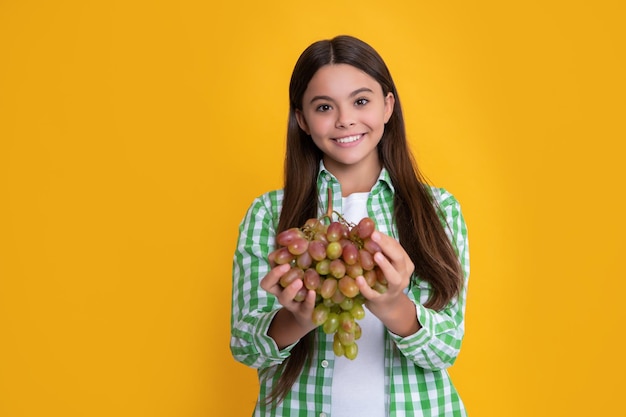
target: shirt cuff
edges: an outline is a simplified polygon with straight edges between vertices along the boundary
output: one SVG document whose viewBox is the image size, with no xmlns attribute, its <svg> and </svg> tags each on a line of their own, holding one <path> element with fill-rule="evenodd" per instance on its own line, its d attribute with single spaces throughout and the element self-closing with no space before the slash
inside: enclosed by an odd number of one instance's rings
<svg viewBox="0 0 626 417">
<path fill-rule="evenodd" d="M 256 347 L 257 345 L 261 354 L 271 360 L 281 362 L 290 356 L 290 352 L 297 343 L 296 342 L 282 349 L 280 349 L 272 337 L 267 334 L 271 323 L 278 310 L 274 310 L 258 317 L 258 324 L 256 327 L 257 331 L 254 335 L 254 340 Z"/>
<path fill-rule="evenodd" d="M 421 328 L 415 333 L 406 337 L 402 337 L 394 333 L 390 332 L 389 333 L 392 339 L 403 354 L 409 354 L 423 347 L 431 340 L 433 332 L 432 329 L 432 325 L 433 321 L 429 310 L 424 307 L 420 304 L 416 304 L 416 317 Z"/>
</svg>

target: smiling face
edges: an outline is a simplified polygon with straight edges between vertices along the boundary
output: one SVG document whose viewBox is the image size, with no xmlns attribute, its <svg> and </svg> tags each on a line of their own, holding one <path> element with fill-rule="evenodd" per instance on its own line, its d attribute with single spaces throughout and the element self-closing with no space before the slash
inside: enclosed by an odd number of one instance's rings
<svg viewBox="0 0 626 417">
<path fill-rule="evenodd" d="M 296 112 L 298 124 L 312 139 L 315 144 L 323 153 L 324 164 L 332 173 L 343 172 L 357 168 L 353 172 L 379 172 L 381 168 L 377 150 L 377 146 L 382 137 L 386 123 L 392 114 L 394 105 L 394 97 L 392 93 L 384 95 L 380 84 L 373 78 L 364 72 L 350 65 L 344 64 L 330 64 L 320 68 L 311 79 L 303 96 L 302 109 Z"/>
</svg>

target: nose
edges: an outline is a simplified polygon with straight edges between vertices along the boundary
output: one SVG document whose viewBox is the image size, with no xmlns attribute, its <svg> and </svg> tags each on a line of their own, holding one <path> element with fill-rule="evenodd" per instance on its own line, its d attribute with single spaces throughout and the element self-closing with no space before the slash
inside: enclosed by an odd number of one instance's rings
<svg viewBox="0 0 626 417">
<path fill-rule="evenodd" d="M 354 115 L 351 111 L 344 109 L 343 109 L 338 112 L 338 116 L 335 124 L 336 128 L 346 128 L 355 125 Z"/>
</svg>

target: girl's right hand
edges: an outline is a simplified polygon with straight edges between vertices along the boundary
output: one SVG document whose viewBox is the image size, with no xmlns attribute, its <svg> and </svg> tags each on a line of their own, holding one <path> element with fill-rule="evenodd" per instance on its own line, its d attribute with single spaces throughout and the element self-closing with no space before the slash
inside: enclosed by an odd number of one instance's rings
<svg viewBox="0 0 626 417">
<path fill-rule="evenodd" d="M 292 267 L 288 264 L 285 264 L 276 266 L 261 280 L 260 285 L 262 289 L 275 296 L 284 309 L 291 313 L 296 323 L 302 330 L 305 334 L 317 327 L 312 321 L 312 315 L 315 304 L 316 294 L 314 290 L 309 290 L 304 300 L 301 302 L 294 301 L 294 298 L 304 284 L 300 279 L 295 280 L 291 284 L 284 288 L 279 284 L 280 278 Z"/>
</svg>

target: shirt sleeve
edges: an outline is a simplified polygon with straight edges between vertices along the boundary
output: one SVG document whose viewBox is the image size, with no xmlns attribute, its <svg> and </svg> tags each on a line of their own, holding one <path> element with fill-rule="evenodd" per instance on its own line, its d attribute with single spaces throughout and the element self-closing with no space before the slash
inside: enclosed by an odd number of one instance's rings
<svg viewBox="0 0 626 417">
<path fill-rule="evenodd" d="M 408 296 L 416 303 L 417 319 L 422 326 L 419 331 L 404 338 L 390 332 L 390 336 L 395 342 L 400 352 L 422 368 L 433 370 L 445 369 L 454 363 L 459 353 L 464 333 L 464 320 L 469 272 L 469 254 L 466 225 L 458 201 L 450 194 L 444 190 L 434 190 L 435 199 L 439 201 L 439 211 L 445 228 L 460 261 L 464 277 L 464 283 L 458 296 L 449 302 L 445 308 L 439 311 L 426 308 L 422 305 L 429 299 L 431 289 L 429 283 L 419 280 L 409 289 Z"/>
<path fill-rule="evenodd" d="M 270 270 L 268 255 L 274 247 L 275 235 L 271 195 L 267 194 L 256 199 L 249 208 L 239 227 L 239 235 L 233 261 L 231 319 L 231 334 L 230 347 L 233 357 L 238 361 L 255 369 L 267 367 L 281 363 L 287 358 L 293 345 L 280 350 L 273 339 L 266 333 L 274 316 L 281 307 L 275 296 L 268 293 L 260 287 L 260 281 Z"/>
</svg>

